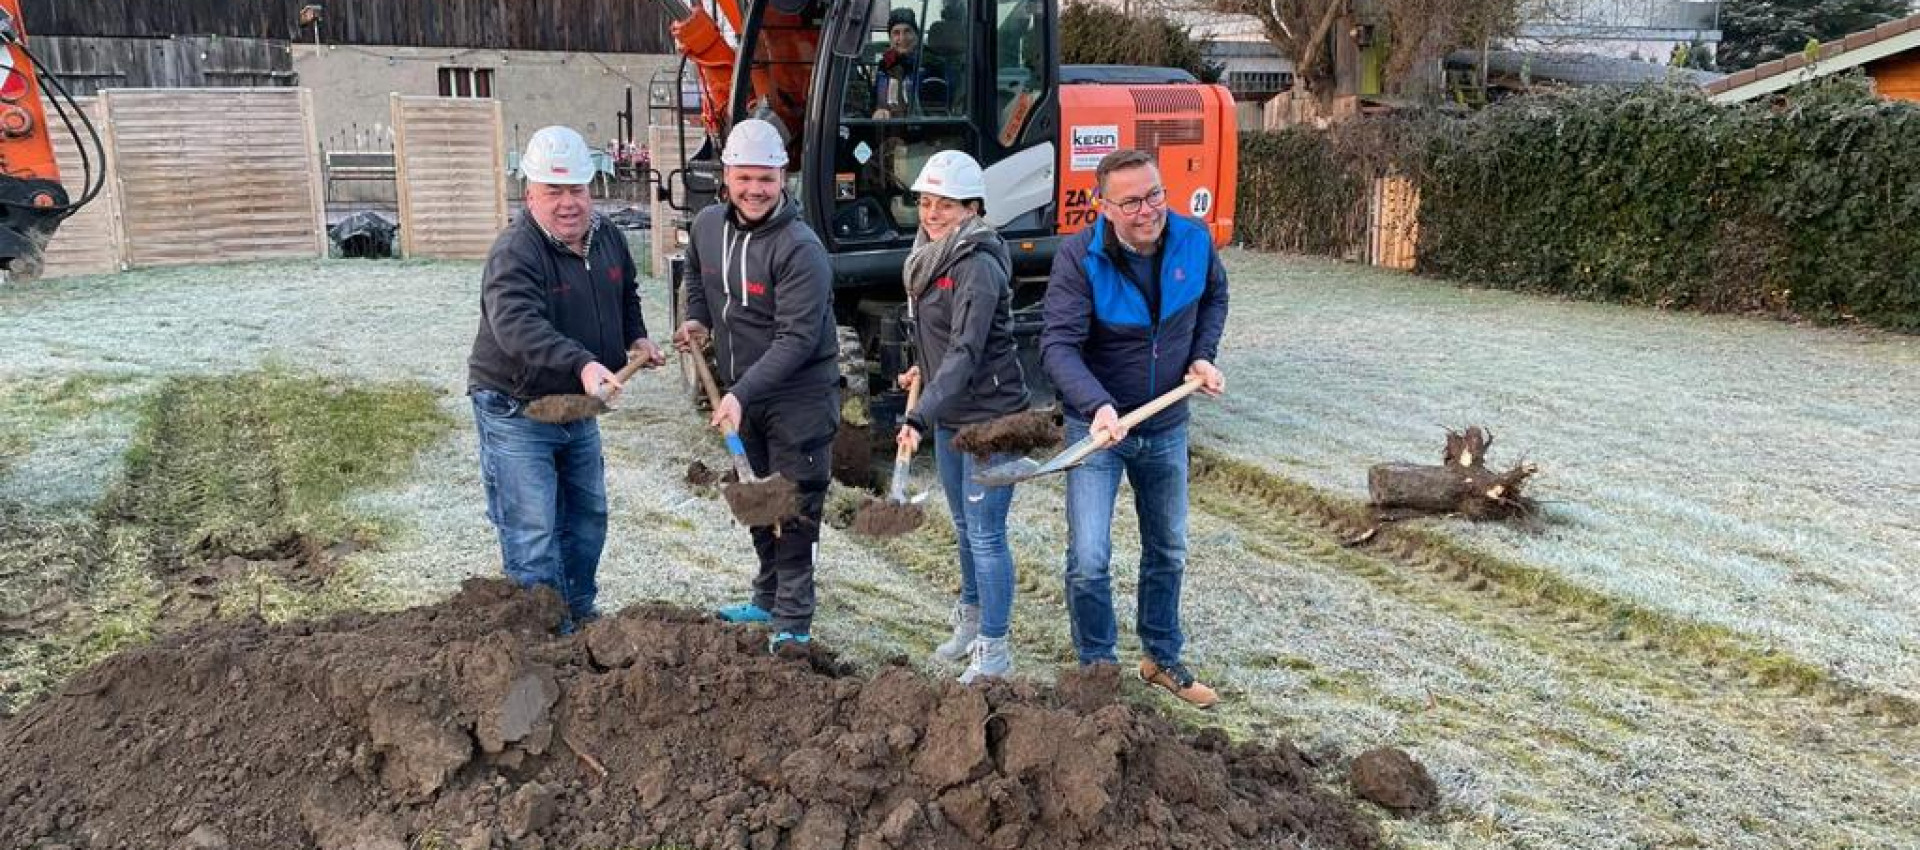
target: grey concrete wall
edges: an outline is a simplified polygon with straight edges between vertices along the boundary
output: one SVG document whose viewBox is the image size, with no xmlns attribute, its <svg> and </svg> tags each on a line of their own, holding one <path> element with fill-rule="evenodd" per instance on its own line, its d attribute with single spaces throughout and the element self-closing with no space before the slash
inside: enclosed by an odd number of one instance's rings
<svg viewBox="0 0 1920 850">
<path fill-rule="evenodd" d="M 291 51 L 298 84 L 313 90 L 319 142 L 329 150 L 391 149 L 390 93 L 433 96 L 439 92 L 438 70 L 443 67 L 493 68 L 493 96 L 502 103 L 506 146 L 518 151 L 537 128 L 550 124 L 565 124 L 578 130 L 598 149 L 620 133 L 615 114 L 624 108 L 626 86 L 633 86 L 636 109 L 636 140 L 645 142 L 647 86 L 656 69 L 677 67 L 678 55 L 608 54 L 340 45 L 292 44 Z"/>
</svg>

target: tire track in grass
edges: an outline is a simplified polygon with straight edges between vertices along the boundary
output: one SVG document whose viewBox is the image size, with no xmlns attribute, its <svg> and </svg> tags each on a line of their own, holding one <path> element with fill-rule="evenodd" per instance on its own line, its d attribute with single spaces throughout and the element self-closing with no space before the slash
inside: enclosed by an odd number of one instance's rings
<svg viewBox="0 0 1920 850">
<path fill-rule="evenodd" d="M 1551 600 L 1537 605 L 1516 591 L 1435 556 L 1416 569 L 1414 555 L 1342 548 L 1338 517 L 1327 521 L 1293 503 L 1221 486 L 1212 457 L 1196 450 L 1187 614 L 1197 632 L 1194 650 L 1203 676 L 1218 676 L 1226 701 L 1206 719 L 1256 737 L 1274 726 L 1299 741 L 1324 743 L 1336 759 L 1381 742 L 1405 746 L 1428 763 L 1443 787 L 1443 809 L 1417 821 L 1389 824 L 1406 846 L 1639 848 L 1648 846 L 1787 847 L 1918 846 L 1920 770 L 1912 726 L 1723 663 L 1710 667 L 1693 654 L 1592 622 L 1582 611 Z"/>
<path fill-rule="evenodd" d="M 1625 651 L 1662 666 L 1641 685 L 1677 696 L 1694 695 L 1704 682 L 1745 692 L 1762 700 L 1807 697 L 1859 724 L 1913 742 L 1920 706 L 1908 699 L 1843 680 L 1801 660 L 1750 646 L 1740 635 L 1720 627 L 1684 621 L 1565 581 L 1540 569 L 1475 552 L 1417 525 L 1383 526 L 1371 541 L 1348 550 L 1339 543 L 1368 528 L 1365 508 L 1205 449 L 1194 449 L 1193 498 L 1196 505 L 1283 548 L 1364 577 L 1383 590 L 1436 607 L 1480 625 L 1499 625 L 1536 643 L 1550 642 L 1555 653 L 1597 674 L 1622 669 L 1615 661 Z"/>
</svg>

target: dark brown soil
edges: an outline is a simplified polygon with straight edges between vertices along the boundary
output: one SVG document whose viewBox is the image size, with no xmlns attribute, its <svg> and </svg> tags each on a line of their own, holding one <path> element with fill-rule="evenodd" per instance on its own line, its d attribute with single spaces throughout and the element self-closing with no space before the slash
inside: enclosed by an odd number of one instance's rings
<svg viewBox="0 0 1920 850">
<path fill-rule="evenodd" d="M 872 429 L 866 426 L 847 425 L 843 423 L 837 431 L 831 450 L 832 466 L 832 477 L 843 485 L 859 489 L 873 490 L 879 486 L 879 478 L 874 466 L 874 449 Z"/>
<path fill-rule="evenodd" d="M 895 503 L 887 499 L 868 497 L 853 518 L 852 531 L 857 534 L 873 537 L 901 536 L 917 529 L 925 522 L 925 512 L 919 505 Z"/>
<path fill-rule="evenodd" d="M 1096 674 L 1076 683 L 1076 712 L 1050 692 L 1017 682 L 975 691 L 894 666 L 862 679 L 817 645 L 795 659 L 768 657 L 762 633 L 671 608 L 633 608 L 568 638 L 550 636 L 564 609 L 553 593 L 518 591 L 497 580 L 474 580 L 443 604 L 388 614 L 351 614 L 328 621 L 273 627 L 251 621 L 189 631 L 114 657 L 0 728 L 0 846 L 75 848 L 576 848 L 682 846 L 768 850 L 1017 847 L 1071 848 L 1376 847 L 1378 830 L 1338 797 L 1314 786 L 1307 762 L 1293 747 L 1232 745 L 1216 732 L 1181 735 L 1164 719 L 1111 700 Z"/>
<path fill-rule="evenodd" d="M 695 487 L 710 487 L 716 485 L 721 479 L 721 475 L 702 461 L 697 459 L 690 462 L 684 478 L 686 484 Z"/>
<path fill-rule="evenodd" d="M 1031 410 L 960 428 L 955 434 L 954 447 L 983 459 L 995 453 L 1024 454 L 1038 450 L 1058 447 L 1062 442 L 1063 430 L 1052 411 Z"/>
<path fill-rule="evenodd" d="M 1437 787 L 1424 766 L 1414 760 L 1404 751 L 1390 747 L 1380 747 L 1366 752 L 1355 758 L 1350 771 L 1350 783 L 1356 795 L 1399 813 L 1413 813 L 1433 807 L 1438 799 Z"/>
<path fill-rule="evenodd" d="M 748 482 L 735 482 L 724 485 L 722 494 L 736 520 L 748 527 L 776 525 L 798 514 L 798 490 L 793 483 L 782 476 L 776 475 L 769 478 Z"/>
<path fill-rule="evenodd" d="M 528 418 L 548 424 L 569 424 L 593 418 L 607 412 L 608 408 L 604 402 L 592 395 L 572 394 L 540 397 L 529 404 L 525 412 Z"/>
</svg>

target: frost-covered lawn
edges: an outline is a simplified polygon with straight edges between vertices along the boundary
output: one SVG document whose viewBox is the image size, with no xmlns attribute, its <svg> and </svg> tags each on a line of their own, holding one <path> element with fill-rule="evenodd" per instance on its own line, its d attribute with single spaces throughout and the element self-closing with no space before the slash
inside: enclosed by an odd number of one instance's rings
<svg viewBox="0 0 1920 850">
<path fill-rule="evenodd" d="M 1200 407 L 1198 443 L 1328 489 L 1360 496 L 1368 462 L 1437 457 L 1442 425 L 1488 424 L 1500 435 L 1494 460 L 1535 459 L 1555 520 L 1537 535 L 1457 527 L 1466 539 L 1613 595 L 1721 624 L 1894 692 L 1916 690 L 1913 590 L 1920 430 L 1901 416 L 1920 407 L 1920 351 L 1904 338 L 1482 294 L 1356 267 L 1233 252 L 1235 311 L 1224 360 L 1232 396 Z M 1455 582 L 1335 546 L 1324 533 L 1274 516 L 1239 514 L 1219 493 L 1197 493 L 1186 600 L 1193 661 L 1229 698 L 1216 714 L 1175 713 L 1251 736 L 1284 735 L 1329 760 L 1384 742 L 1408 747 L 1433 770 L 1445 797 L 1440 813 L 1390 827 L 1408 847 L 1920 847 L 1920 743 L 1912 729 L 1758 685 L 1542 612 L 1509 606 Z M 139 400 L 169 375 L 240 373 L 266 363 L 367 380 L 416 380 L 440 388 L 455 430 L 419 456 L 405 483 L 354 501 L 401 530 L 357 558 L 380 605 L 439 598 L 469 575 L 498 573 L 498 554 L 483 512 L 463 364 L 477 314 L 477 263 L 301 262 L 151 271 L 0 291 L 0 504 L 51 517 L 85 514 L 118 476 Z M 686 462 L 722 453 L 663 373 L 638 379 L 621 411 L 603 419 L 615 524 L 601 572 L 604 605 L 656 598 L 705 607 L 735 599 L 747 582 L 752 550 L 721 504 L 682 483 Z M 923 654 L 939 638 L 952 572 L 937 520 L 933 530 L 879 546 L 830 531 L 823 542 L 821 637 L 863 663 Z M 1070 655 L 1056 574 L 1064 532 L 1057 481 L 1021 489 L 1012 532 L 1022 578 L 1014 631 L 1023 673 L 1042 677 Z M 1122 518 L 1116 550 L 1123 624 L 1131 622 L 1132 522 Z M 664 332 L 663 286 L 645 289 L 651 327 Z"/>
<path fill-rule="evenodd" d="M 1444 426 L 1486 424 L 1500 437 L 1491 454 L 1497 466 L 1526 457 L 1543 467 L 1536 494 L 1551 501 L 1552 525 L 1538 535 L 1495 527 L 1457 529 L 1476 544 L 1546 567 L 1586 586 L 1751 635 L 1755 640 L 1896 694 L 1920 696 L 1920 339 L 1872 332 L 1797 327 L 1770 321 L 1678 314 L 1454 288 L 1378 270 L 1314 260 L 1241 253 L 1232 256 L 1234 311 L 1223 357 L 1233 395 L 1201 428 L 1208 442 L 1238 457 L 1319 486 L 1364 497 L 1366 466 L 1386 459 L 1437 462 Z"/>
</svg>

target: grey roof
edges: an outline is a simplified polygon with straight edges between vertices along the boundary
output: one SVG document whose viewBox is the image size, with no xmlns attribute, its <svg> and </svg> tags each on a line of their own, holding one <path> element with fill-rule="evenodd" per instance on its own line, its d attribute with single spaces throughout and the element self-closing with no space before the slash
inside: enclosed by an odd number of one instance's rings
<svg viewBox="0 0 1920 850">
<path fill-rule="evenodd" d="M 1204 42 L 1202 46 L 1202 53 L 1210 58 L 1271 58 L 1278 59 L 1285 58 L 1283 53 L 1271 43 L 1266 41 L 1224 41 L 1216 40 Z"/>
<path fill-rule="evenodd" d="M 1516 75 L 1524 73 L 1535 82 L 1558 82 L 1577 86 L 1632 85 L 1669 83 L 1684 85 L 1704 86 L 1725 76 L 1714 72 L 1668 66 L 1660 63 L 1583 53 L 1537 52 L 1494 50 L 1487 53 L 1489 72 Z M 1451 52 L 1445 60 L 1452 67 L 1477 67 L 1481 54 L 1470 49 Z"/>
</svg>

